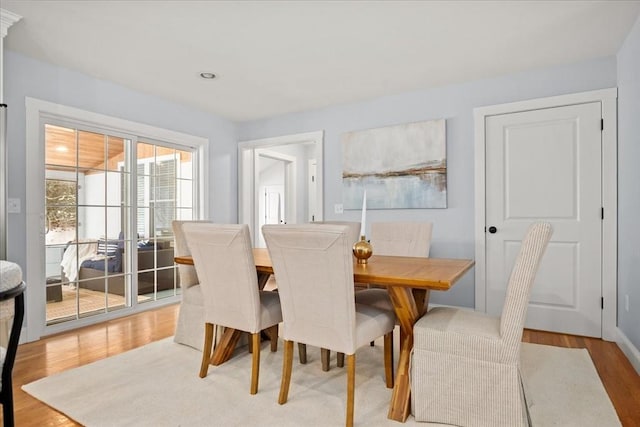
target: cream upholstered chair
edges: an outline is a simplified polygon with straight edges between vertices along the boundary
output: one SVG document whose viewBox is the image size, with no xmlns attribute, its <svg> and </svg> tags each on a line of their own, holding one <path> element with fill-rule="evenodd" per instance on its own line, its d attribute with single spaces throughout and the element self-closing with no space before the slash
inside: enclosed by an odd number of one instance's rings
<svg viewBox="0 0 640 427">
<path fill-rule="evenodd" d="M 395 315 L 391 312 L 362 305 L 355 305 L 354 298 L 352 243 L 349 238 L 347 225 L 265 225 L 262 229 L 272 261 L 280 295 L 283 315 L 282 336 L 285 342 L 282 380 L 278 403 L 283 404 L 287 401 L 291 377 L 293 353 L 293 342 L 300 342 L 347 354 L 347 407 L 346 422 L 347 426 L 353 425 L 355 374 L 355 353 L 358 348 L 380 336 L 384 336 L 385 370 L 388 387 L 393 387 L 391 359 L 393 329 L 395 325 Z"/>
<path fill-rule="evenodd" d="M 417 421 L 423 421 L 468 426 L 516 426 L 528 424 L 528 413 L 524 399 L 519 365 L 521 340 L 531 288 L 541 259 L 552 234 L 551 224 L 538 222 L 530 227 L 522 244 L 510 277 L 502 313 L 500 318 L 468 310 L 445 307 L 434 308 L 414 325 L 414 346 L 411 365 L 412 410 Z"/>
<path fill-rule="evenodd" d="M 211 357 L 214 324 L 247 332 L 251 334 L 253 361 L 250 393 L 256 395 L 258 388 L 260 353 L 260 336 L 263 329 L 271 328 L 271 350 L 276 352 L 278 335 L 277 329 L 282 317 L 279 293 L 259 290 L 249 231 L 247 224 L 214 224 L 188 223 L 182 225 L 200 282 L 204 304 L 205 340 L 200 377 L 206 376 Z"/>
<path fill-rule="evenodd" d="M 309 224 L 323 224 L 344 225 L 348 226 L 348 241 L 352 245 L 358 241 L 360 237 L 360 233 L 361 223 L 352 221 L 314 221 Z M 330 371 L 330 350 L 322 348 L 321 350 L 322 370 L 325 371 Z M 306 346 L 300 343 L 299 346 L 300 359 L 306 361 Z M 344 367 L 344 353 L 337 353 L 337 367 Z"/>
<path fill-rule="evenodd" d="M 193 266 L 181 264 L 177 265 L 180 284 L 182 291 L 182 298 L 174 338 L 174 342 L 187 345 L 202 351 L 203 347 L 204 325 L 204 309 L 202 292 L 196 270 Z M 174 237 L 174 252 L 175 256 L 189 256 L 191 253 L 187 244 L 182 227 L 186 223 L 210 223 L 210 221 L 189 221 L 173 220 L 172 225 Z"/>
<path fill-rule="evenodd" d="M 371 226 L 371 241 L 374 255 L 428 257 L 430 248 L 433 225 L 431 222 L 373 222 Z M 386 289 L 376 288 L 371 288 L 359 291 L 355 293 L 356 303 L 369 305 L 388 310 L 394 310 Z"/>
<path fill-rule="evenodd" d="M 17 351 L 24 315 L 24 293 L 26 286 L 22 279 L 22 271 L 17 264 L 1 260 L 0 265 L 0 382 L 0 402 L 3 407 L 3 426 L 8 427 L 14 427 L 14 413 L 12 379 L 12 373 Z"/>
<path fill-rule="evenodd" d="M 356 221 L 335 221 L 329 220 L 331 221 L 314 221 L 309 224 L 325 224 L 342 225 L 346 225 L 348 228 L 348 242 L 352 245 L 360 239 L 360 235 L 361 223 Z"/>
</svg>

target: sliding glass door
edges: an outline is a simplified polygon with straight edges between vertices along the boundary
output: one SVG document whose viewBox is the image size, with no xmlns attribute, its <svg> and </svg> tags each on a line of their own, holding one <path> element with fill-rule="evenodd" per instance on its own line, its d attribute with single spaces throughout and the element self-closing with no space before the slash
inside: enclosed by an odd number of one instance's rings
<svg viewBox="0 0 640 427">
<path fill-rule="evenodd" d="M 173 258 L 173 237 L 171 224 L 174 219 L 194 219 L 195 150 L 159 141 L 144 140 L 136 135 L 123 135 L 80 124 L 51 121 L 44 124 L 45 156 L 45 234 L 46 324 L 53 325 L 130 308 L 178 295 L 180 290 Z"/>
</svg>

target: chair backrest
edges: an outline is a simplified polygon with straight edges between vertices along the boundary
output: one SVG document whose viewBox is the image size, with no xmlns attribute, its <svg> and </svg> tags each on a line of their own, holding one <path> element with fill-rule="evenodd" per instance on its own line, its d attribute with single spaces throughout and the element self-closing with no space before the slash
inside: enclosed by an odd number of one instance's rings
<svg viewBox="0 0 640 427">
<path fill-rule="evenodd" d="M 500 333 L 507 346 L 515 349 L 517 356 L 524 326 L 531 289 L 541 260 L 553 232 L 552 227 L 549 223 L 539 222 L 531 225 L 528 230 L 523 241 L 508 282 L 505 300 L 501 316 Z"/>
<path fill-rule="evenodd" d="M 375 222 L 371 224 L 371 241 L 374 255 L 404 256 L 423 257 L 428 257 L 429 255 L 433 224 L 430 222 Z"/>
<path fill-rule="evenodd" d="M 183 224 L 188 223 L 210 223 L 210 221 L 202 220 L 191 221 L 175 220 L 172 223 L 172 228 L 174 236 L 174 256 L 190 256 L 191 253 L 187 244 L 182 227 Z M 187 288 L 199 284 L 199 280 L 194 266 L 182 264 L 178 264 L 178 271 L 180 286 L 183 288 Z"/>
<path fill-rule="evenodd" d="M 326 224 L 341 225 L 345 225 L 349 227 L 348 232 L 348 238 L 349 242 L 353 245 L 355 243 L 360 240 L 360 233 L 361 223 L 353 221 L 314 221 L 309 224 Z"/>
<path fill-rule="evenodd" d="M 205 322 L 233 328 L 252 333 L 259 332 L 260 301 L 256 270 L 253 255 L 249 229 L 246 224 L 187 223 L 182 226 L 188 246 L 191 252 L 199 279 L 204 300 Z"/>
<path fill-rule="evenodd" d="M 350 241 L 348 226 L 326 224 L 308 225 L 264 225 L 262 229 L 267 244 L 278 286 L 280 297 L 283 319 L 281 331 L 284 339 L 308 344 L 348 354 L 354 354 L 356 345 L 355 332 L 355 313 L 352 245 Z"/>
</svg>

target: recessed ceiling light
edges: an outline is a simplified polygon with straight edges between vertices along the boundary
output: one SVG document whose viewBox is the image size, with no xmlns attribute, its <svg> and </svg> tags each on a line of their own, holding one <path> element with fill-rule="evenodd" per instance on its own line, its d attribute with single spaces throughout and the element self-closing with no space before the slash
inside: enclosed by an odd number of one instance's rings
<svg viewBox="0 0 640 427">
<path fill-rule="evenodd" d="M 212 79 L 216 78 L 216 75 L 214 73 L 208 72 L 201 72 L 200 75 L 201 78 L 206 79 Z"/>
</svg>

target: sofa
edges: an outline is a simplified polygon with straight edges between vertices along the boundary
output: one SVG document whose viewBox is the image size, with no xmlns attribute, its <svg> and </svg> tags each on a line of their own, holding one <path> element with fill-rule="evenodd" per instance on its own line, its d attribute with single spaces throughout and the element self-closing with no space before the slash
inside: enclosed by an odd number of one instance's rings
<svg viewBox="0 0 640 427">
<path fill-rule="evenodd" d="M 103 292 L 105 288 L 105 277 L 108 277 L 108 293 L 124 296 L 125 292 L 125 284 L 124 267 L 127 261 L 124 246 L 122 240 L 97 240 L 94 251 L 80 259 L 80 267 L 74 276 L 75 270 L 70 271 L 68 267 L 62 271 L 69 271 L 72 277 L 64 277 L 62 282 L 72 282 L 77 280 L 80 288 Z M 174 250 L 170 241 L 160 241 L 155 243 L 138 244 L 137 258 L 138 278 L 138 295 L 145 294 L 153 292 L 157 273 L 157 291 L 174 289 L 175 268 L 168 268 L 174 266 Z M 166 268 L 158 271 L 146 271 L 154 268 Z M 75 249 L 72 244 L 71 250 Z"/>
<path fill-rule="evenodd" d="M 98 291 L 104 291 L 105 285 L 104 279 L 105 275 L 104 267 L 100 268 L 94 264 L 89 265 L 85 265 L 86 261 L 81 266 L 78 273 L 79 285 L 82 288 Z M 125 284 L 125 276 L 122 275 L 122 263 L 120 268 L 113 271 L 107 271 L 105 276 L 109 277 L 108 284 L 108 293 L 124 296 Z M 138 295 L 145 294 L 154 292 L 155 274 L 154 270 L 145 272 L 138 273 Z M 174 269 L 157 270 L 157 290 L 160 291 L 174 288 Z M 142 250 L 138 249 L 138 271 L 148 270 L 154 268 L 154 250 Z M 174 265 L 174 252 L 173 248 L 157 249 L 157 268 L 172 266 Z M 117 257 L 124 260 L 124 249 L 119 248 Z"/>
</svg>

